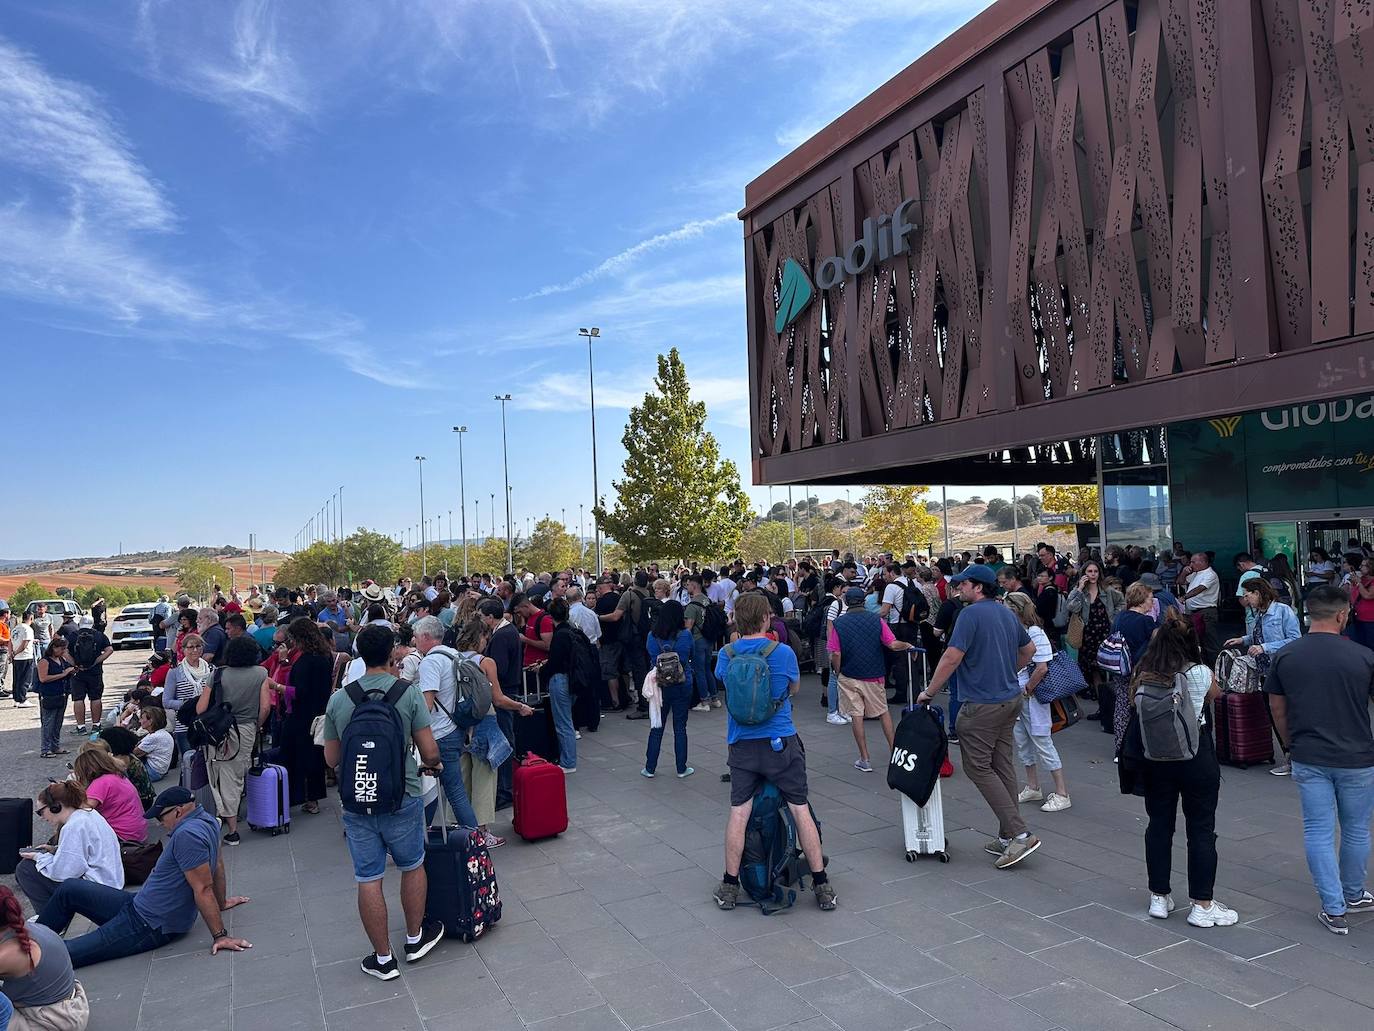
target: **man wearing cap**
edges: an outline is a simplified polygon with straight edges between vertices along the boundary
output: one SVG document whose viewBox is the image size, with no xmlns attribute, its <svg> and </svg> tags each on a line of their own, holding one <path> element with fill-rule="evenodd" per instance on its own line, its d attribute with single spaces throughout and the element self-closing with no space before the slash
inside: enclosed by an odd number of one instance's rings
<svg viewBox="0 0 1374 1031">
<path fill-rule="evenodd" d="M 948 644 L 928 687 L 916 699 L 924 705 L 940 692 L 957 669 L 962 703 L 956 726 L 965 771 L 999 819 L 998 837 L 985 845 L 985 851 L 997 856 L 995 867 L 1007 870 L 1039 848 L 1040 840 L 1029 832 L 1018 810 L 1016 777 L 1013 762 L 1013 730 L 1021 711 L 1023 698 L 1016 673 L 1034 657 L 1035 647 L 1017 616 L 996 601 L 997 577 L 986 564 L 972 564 L 952 579 L 964 604 Z"/>
<path fill-rule="evenodd" d="M 225 874 L 220 854 L 219 822 L 196 803 L 190 791 L 179 786 L 164 789 L 143 815 L 158 822 L 165 834 L 163 852 L 144 884 L 134 894 L 79 878 L 63 880 L 35 920 L 62 935 L 75 915 L 84 916 L 97 925 L 95 930 L 66 942 L 73 968 L 147 952 L 184 937 L 199 913 L 211 935 L 211 955 L 223 950 L 238 952 L 253 947 L 248 940 L 229 936 L 222 913 L 251 900 L 244 896 L 226 897 Z"/>
<path fill-rule="evenodd" d="M 884 649 L 896 652 L 909 650 L 912 645 L 895 637 L 890 624 L 878 615 L 865 609 L 865 592 L 863 588 L 851 587 L 844 592 L 846 611 L 831 623 L 827 644 L 832 669 L 838 680 L 841 712 L 851 718 L 851 725 L 859 755 L 853 765 L 860 772 L 872 772 L 864 725 L 866 719 L 880 719 L 890 754 L 893 744 L 894 729 L 886 698 Z"/>
</svg>

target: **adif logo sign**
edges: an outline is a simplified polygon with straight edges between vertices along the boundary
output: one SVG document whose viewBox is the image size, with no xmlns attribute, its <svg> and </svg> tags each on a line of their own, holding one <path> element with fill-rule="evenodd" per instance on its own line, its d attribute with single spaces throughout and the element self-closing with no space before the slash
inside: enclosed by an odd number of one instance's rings
<svg viewBox="0 0 1374 1031">
<path fill-rule="evenodd" d="M 1374 395 L 1361 400 L 1345 399 L 1323 403 L 1316 403 L 1279 409 L 1269 409 L 1260 413 L 1260 421 L 1265 428 L 1272 431 L 1281 431 L 1304 426 L 1316 426 L 1327 422 L 1340 423 L 1353 419 L 1374 419 Z"/>
<path fill-rule="evenodd" d="M 783 262 L 779 302 L 775 318 L 775 332 L 780 334 L 801 315 L 810 302 L 816 289 L 828 290 L 836 286 L 846 276 L 858 276 L 877 263 L 908 252 L 910 248 L 908 238 L 918 227 L 907 219 L 919 217 L 919 200 L 907 199 L 901 202 L 892 214 L 863 220 L 861 237 L 850 245 L 842 256 L 831 256 L 820 260 L 816 267 L 814 283 L 796 259 L 788 258 Z"/>
</svg>

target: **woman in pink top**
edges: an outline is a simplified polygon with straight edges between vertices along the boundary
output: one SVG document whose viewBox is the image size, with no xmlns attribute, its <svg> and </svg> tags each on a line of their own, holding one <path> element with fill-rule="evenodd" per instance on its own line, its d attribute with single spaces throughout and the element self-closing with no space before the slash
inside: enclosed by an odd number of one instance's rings
<svg viewBox="0 0 1374 1031">
<path fill-rule="evenodd" d="M 74 779 L 86 790 L 88 803 L 104 817 L 120 840 L 141 843 L 147 839 L 147 823 L 137 790 L 127 778 L 122 765 L 111 753 L 103 741 L 84 744 L 73 764 Z"/>
</svg>

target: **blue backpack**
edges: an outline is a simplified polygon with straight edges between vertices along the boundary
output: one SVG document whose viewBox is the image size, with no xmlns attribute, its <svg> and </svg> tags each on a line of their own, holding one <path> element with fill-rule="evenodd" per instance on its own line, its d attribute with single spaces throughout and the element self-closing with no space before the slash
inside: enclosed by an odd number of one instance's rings
<svg viewBox="0 0 1374 1031">
<path fill-rule="evenodd" d="M 345 811 L 366 815 L 380 815 L 397 812 L 405 801 L 406 779 L 406 761 L 411 741 L 396 706 L 410 685 L 399 677 L 388 691 L 372 690 L 365 692 L 358 680 L 345 685 L 344 690 L 355 707 L 340 734 L 340 760 L 338 770 L 338 782 L 341 804 Z"/>
<path fill-rule="evenodd" d="M 809 877 L 809 868 L 798 842 L 796 827 L 791 813 L 774 784 L 766 781 L 755 795 L 745 837 L 745 844 L 739 874 L 741 886 L 766 916 L 794 905 L 798 892 Z"/>
<path fill-rule="evenodd" d="M 721 651 L 729 660 L 725 677 L 726 704 L 729 714 L 740 725 L 753 726 L 765 723 L 781 709 L 786 697 L 774 699 L 771 692 L 770 670 L 767 659 L 779 644 L 775 641 L 769 641 L 759 651 L 737 652 L 734 645 L 728 645 Z"/>
</svg>

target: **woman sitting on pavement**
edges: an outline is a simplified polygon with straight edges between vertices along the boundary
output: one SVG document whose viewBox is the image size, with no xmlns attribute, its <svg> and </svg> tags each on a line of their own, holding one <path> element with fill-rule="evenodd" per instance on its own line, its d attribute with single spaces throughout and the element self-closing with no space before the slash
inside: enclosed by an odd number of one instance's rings
<svg viewBox="0 0 1374 1031">
<path fill-rule="evenodd" d="M 1048 662 L 1053 658 L 1053 650 L 1048 637 L 1041 625 L 1035 603 L 1026 593 L 1014 592 L 1004 597 L 1004 602 L 1020 620 L 1036 649 L 1030 663 L 1018 672 L 1018 682 L 1025 696 L 1021 712 L 1012 731 L 1019 758 L 1025 770 L 1025 786 L 1017 797 L 1018 803 L 1042 801 L 1041 811 L 1051 813 L 1071 808 L 1071 803 L 1062 769 L 1062 761 L 1052 740 L 1050 706 L 1035 699 L 1034 692 L 1046 674 Z M 1046 800 L 1040 788 L 1037 763 L 1051 774 L 1054 786 Z"/>
<path fill-rule="evenodd" d="M 89 1005 L 85 990 L 74 974 L 71 958 L 61 936 L 43 925 L 25 922 L 21 905 L 10 888 L 0 886 L 0 984 L 0 1027 L 16 1031 L 84 1031 L 89 1022 Z"/>
<path fill-rule="evenodd" d="M 146 768 L 141 760 L 134 754 L 141 740 L 134 732 L 122 727 L 112 727 L 101 731 L 98 743 L 108 749 L 118 762 L 125 766 L 125 774 L 137 791 L 141 802 L 145 808 L 150 805 L 156 794 Z"/>
<path fill-rule="evenodd" d="M 139 725 L 144 734 L 134 754 L 143 764 L 151 781 L 160 781 L 170 769 L 175 743 L 167 728 L 167 714 L 162 707 L 149 704 L 142 707 L 138 715 Z"/>
<path fill-rule="evenodd" d="M 84 789 L 89 805 L 103 816 L 120 840 L 141 843 L 147 840 L 147 825 L 138 791 L 127 777 L 125 765 L 113 756 L 109 747 L 103 740 L 84 743 L 73 764 L 73 779 Z"/>
<path fill-rule="evenodd" d="M 1192 906 L 1186 921 L 1196 927 L 1230 926 L 1238 922 L 1238 914 L 1213 898 L 1217 864 L 1215 817 L 1219 794 L 1220 773 L 1206 704 L 1220 693 L 1211 671 L 1203 663 L 1199 643 L 1191 621 L 1182 618 L 1167 620 L 1156 632 L 1135 671 L 1135 678 L 1150 676 L 1171 684 L 1179 674 L 1186 680 L 1191 706 L 1198 719 L 1196 755 L 1186 761 L 1152 761 L 1144 757 L 1136 717 L 1123 742 L 1119 770 L 1123 793 L 1133 793 L 1136 778 L 1141 779 L 1149 822 L 1144 836 L 1152 918 L 1166 919 L 1175 908 L 1171 892 L 1172 851 L 1177 809 L 1182 802 L 1187 838 L 1187 875 Z"/>
<path fill-rule="evenodd" d="M 54 831 L 58 843 L 20 851 L 21 859 L 15 871 L 16 882 L 36 912 L 42 909 L 62 881 L 74 878 L 123 889 L 125 881 L 118 838 L 108 822 L 89 805 L 86 793 L 79 783 L 68 780 L 50 783 L 39 792 L 36 802 L 36 812 Z"/>
<path fill-rule="evenodd" d="M 688 741 L 687 730 L 688 712 L 691 704 L 693 677 L 692 657 L 693 647 L 691 632 L 685 629 L 684 609 L 680 602 L 669 600 L 662 603 L 647 641 L 650 668 L 655 668 L 661 653 L 669 651 L 677 654 L 683 673 L 683 680 L 675 684 L 665 684 L 659 678 L 658 685 L 663 713 L 659 726 L 650 729 L 645 764 L 640 774 L 648 779 L 655 776 L 668 710 L 672 716 L 677 777 L 684 778 L 694 774 L 694 768 L 687 765 Z"/>
</svg>

